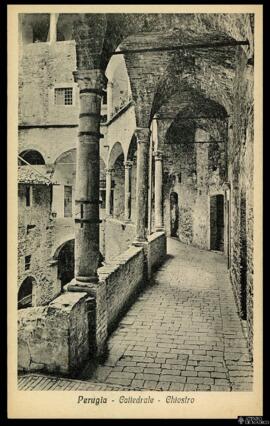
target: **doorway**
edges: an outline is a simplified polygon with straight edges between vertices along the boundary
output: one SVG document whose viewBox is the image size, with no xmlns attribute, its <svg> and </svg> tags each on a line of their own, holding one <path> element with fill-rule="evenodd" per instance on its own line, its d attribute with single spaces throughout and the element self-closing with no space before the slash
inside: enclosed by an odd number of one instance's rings
<svg viewBox="0 0 270 426">
<path fill-rule="evenodd" d="M 170 227 L 171 231 L 170 235 L 173 237 L 178 237 L 179 219 L 179 213 L 178 198 L 178 194 L 175 192 L 171 192 L 170 197 Z"/>
<path fill-rule="evenodd" d="M 216 195 L 210 197 L 210 250 L 219 251 L 223 252 L 224 250 L 224 195 Z"/>
<path fill-rule="evenodd" d="M 63 290 L 64 285 L 70 282 L 74 277 L 74 240 L 68 240 L 62 247 L 59 253 L 58 258 L 58 278 L 61 282 L 61 286 Z"/>
<path fill-rule="evenodd" d="M 31 277 L 27 277 L 23 282 L 20 287 L 18 294 L 18 309 L 26 308 L 34 306 L 33 305 L 33 289 L 34 279 Z"/>
</svg>

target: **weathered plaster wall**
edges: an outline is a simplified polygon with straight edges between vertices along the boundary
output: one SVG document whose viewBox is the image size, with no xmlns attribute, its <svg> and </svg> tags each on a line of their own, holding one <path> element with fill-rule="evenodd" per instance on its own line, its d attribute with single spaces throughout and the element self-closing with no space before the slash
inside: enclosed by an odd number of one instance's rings
<svg viewBox="0 0 270 426">
<path fill-rule="evenodd" d="M 134 224 L 130 223 L 125 223 L 121 221 L 111 218 L 107 218 L 104 222 L 104 241 L 105 257 L 106 261 L 110 261 L 120 254 L 122 254 L 131 245 L 135 238 L 135 228 Z"/>
<path fill-rule="evenodd" d="M 86 293 L 70 293 L 63 294 L 45 307 L 38 307 L 23 309 L 18 312 L 18 362 L 19 370 L 32 371 L 40 371 L 67 374 L 73 373 L 87 360 L 89 353 L 88 324 L 88 310 L 87 297 Z"/>
<path fill-rule="evenodd" d="M 20 183 L 18 191 L 18 209 L 19 213 L 18 222 L 18 290 L 26 276 L 31 276 L 35 278 L 33 302 L 34 306 L 43 305 L 49 302 L 57 296 L 61 290 L 61 286 L 60 282 L 57 278 L 57 267 L 49 263 L 54 240 L 54 230 L 53 221 L 50 220 L 51 204 L 51 187 L 44 185 L 33 185 L 32 190 L 32 207 L 26 207 L 25 196 L 26 186 Z M 25 270 L 25 256 L 31 255 L 31 262 L 29 270 Z M 31 225 L 35 227 L 27 232 L 27 225 Z"/>
</svg>

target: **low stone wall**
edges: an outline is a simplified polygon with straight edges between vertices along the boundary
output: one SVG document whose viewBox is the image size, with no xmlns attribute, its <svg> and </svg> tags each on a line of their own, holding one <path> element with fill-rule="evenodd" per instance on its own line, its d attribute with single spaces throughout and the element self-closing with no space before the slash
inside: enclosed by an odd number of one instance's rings
<svg viewBox="0 0 270 426">
<path fill-rule="evenodd" d="M 135 228 L 134 224 L 130 223 L 125 223 L 121 221 L 112 218 L 108 218 L 104 220 L 104 252 L 106 261 L 109 261 L 116 258 L 116 257 L 124 252 L 130 247 L 134 240 L 135 236 Z"/>
<path fill-rule="evenodd" d="M 98 269 L 99 282 L 78 287 L 71 282 L 65 287 L 66 291 L 48 305 L 23 309 L 18 311 L 18 362 L 19 370 L 52 372 L 58 374 L 75 375 L 78 369 L 82 368 L 86 360 L 104 354 L 108 332 L 112 331 L 118 320 L 135 300 L 138 293 L 146 283 L 152 271 L 163 262 L 166 255 L 166 238 L 164 232 L 157 232 L 149 237 L 147 242 L 141 247 L 132 246 L 113 260 L 109 261 L 106 265 Z"/>
<path fill-rule="evenodd" d="M 56 373 L 69 374 L 81 367 L 88 357 L 89 353 L 89 345 L 88 306 L 89 296 L 85 293 L 74 293 L 68 292 L 61 295 L 48 305 L 43 307 L 36 307 L 24 309 L 18 311 L 18 368 L 22 371 L 43 371 Z"/>
<path fill-rule="evenodd" d="M 148 238 L 147 259 L 148 263 L 148 276 L 150 277 L 152 273 L 156 268 L 162 264 L 165 259 L 167 252 L 167 243 L 166 236 L 164 232 L 154 232 L 156 233 L 150 235 Z"/>
<path fill-rule="evenodd" d="M 99 268 L 98 272 L 100 280 L 106 282 L 106 294 L 108 321 L 108 329 L 111 329 L 119 316 L 128 305 L 132 298 L 142 285 L 144 278 L 144 262 L 145 260 L 143 248 L 132 246 L 121 255 L 120 255 L 113 261 L 109 262 L 106 266 Z"/>
</svg>

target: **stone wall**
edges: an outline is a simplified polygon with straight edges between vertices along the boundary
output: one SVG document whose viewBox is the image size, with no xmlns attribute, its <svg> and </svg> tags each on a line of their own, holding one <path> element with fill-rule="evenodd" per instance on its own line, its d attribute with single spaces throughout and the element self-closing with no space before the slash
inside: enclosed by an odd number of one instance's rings
<svg viewBox="0 0 270 426">
<path fill-rule="evenodd" d="M 40 371 L 67 374 L 74 373 L 87 360 L 89 352 L 88 325 L 88 305 L 86 293 L 64 293 L 47 306 L 43 307 L 28 308 L 18 311 L 18 366 L 20 371 Z"/>
<path fill-rule="evenodd" d="M 230 201 L 231 205 L 231 232 L 230 236 L 231 242 L 231 268 L 230 273 L 234 291 L 241 316 L 245 319 L 244 305 L 246 304 L 246 316 L 249 341 L 249 345 L 252 352 L 253 338 L 253 225 L 254 215 L 253 211 L 254 165 L 254 155 L 253 151 L 254 145 L 253 118 L 253 66 L 247 62 L 246 56 L 239 48 L 238 53 L 240 59 L 234 84 L 234 97 L 233 114 L 229 124 L 228 157 L 228 178 L 231 189 Z M 246 270 L 246 277 L 240 276 L 243 272 L 241 261 L 244 250 L 246 254 L 246 261 L 244 266 Z"/>
<path fill-rule="evenodd" d="M 166 237 L 164 232 L 155 232 L 148 237 L 148 251 L 147 255 L 148 259 L 148 270 L 149 275 L 164 262 L 167 252 Z"/>
<path fill-rule="evenodd" d="M 73 72 L 76 68 L 76 54 L 74 41 L 65 41 L 53 43 L 32 43 L 24 46 L 19 69 L 19 124 L 38 124 L 42 125 L 49 124 L 77 124 L 78 118 L 78 91 L 74 82 L 73 76 Z M 74 87 L 74 100 L 73 105 L 55 105 L 54 100 L 54 87 Z"/>
<path fill-rule="evenodd" d="M 130 248 L 103 267 L 98 270 L 100 280 L 106 282 L 106 292 L 108 321 L 108 328 L 111 329 L 121 313 L 128 308 L 130 302 L 143 283 L 144 275 L 144 262 L 145 262 L 143 249 L 140 247 L 130 247 Z"/>
<path fill-rule="evenodd" d="M 170 220 L 171 216 L 170 201 L 170 195 L 173 191 L 178 197 L 178 237 L 182 242 L 196 246 L 202 249 L 210 249 L 210 196 L 220 194 L 224 195 L 225 171 L 225 139 L 221 145 L 206 142 L 211 139 L 211 133 L 197 127 L 196 134 L 190 134 L 190 140 L 181 141 L 181 136 L 172 136 L 168 135 L 168 142 L 165 146 L 164 151 L 165 155 L 164 164 L 165 179 L 164 186 L 164 222 L 167 235 L 171 235 L 171 227 Z M 194 143 L 197 141 L 201 142 L 204 137 L 206 143 Z M 224 123 L 219 126 L 223 129 Z"/>
<path fill-rule="evenodd" d="M 103 255 L 105 255 L 106 262 L 111 260 L 128 249 L 134 240 L 135 236 L 135 228 L 134 224 L 130 223 L 125 223 L 112 218 L 105 218 L 104 221 L 104 235 L 101 234 L 101 242 L 100 247 L 104 247 L 104 251 Z M 104 242 L 102 245 L 102 241 Z"/>
<path fill-rule="evenodd" d="M 31 207 L 26 207 L 25 198 L 26 185 L 20 184 L 18 192 L 18 209 L 19 213 L 18 220 L 18 291 L 25 278 L 29 276 L 34 277 L 33 300 L 33 306 L 45 305 L 57 296 L 61 291 L 61 284 L 57 277 L 57 265 L 50 264 L 51 253 L 54 241 L 54 226 L 53 222 L 50 218 L 51 208 L 51 187 L 44 185 L 32 185 L 32 203 Z M 25 257 L 31 255 L 30 268 L 26 270 L 25 263 Z"/>
</svg>

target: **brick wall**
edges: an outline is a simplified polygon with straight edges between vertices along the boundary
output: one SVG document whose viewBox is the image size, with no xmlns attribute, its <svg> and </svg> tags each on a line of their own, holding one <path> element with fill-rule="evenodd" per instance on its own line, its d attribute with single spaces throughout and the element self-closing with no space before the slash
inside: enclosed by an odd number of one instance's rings
<svg viewBox="0 0 270 426">
<path fill-rule="evenodd" d="M 167 253 L 166 238 L 165 233 L 163 232 L 155 232 L 148 237 L 148 246 L 147 250 L 148 266 L 149 275 L 164 262 Z"/>
<path fill-rule="evenodd" d="M 139 289 L 143 281 L 144 275 L 144 256 L 143 249 L 139 247 L 131 247 L 121 255 L 120 255 L 113 261 L 109 262 L 106 266 L 99 268 L 98 273 L 101 281 L 105 282 L 106 286 L 107 311 L 108 315 L 108 328 L 111 329 L 119 316 L 124 310 L 128 308 L 128 305 L 134 295 Z"/>
<path fill-rule="evenodd" d="M 88 357 L 89 351 L 88 328 L 88 306 L 86 302 L 87 297 L 86 293 L 64 293 L 47 306 L 43 307 L 28 308 L 18 311 L 18 362 L 19 370 L 30 371 L 42 371 L 66 374 L 71 374 L 81 367 Z"/>
</svg>

